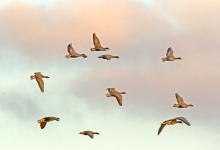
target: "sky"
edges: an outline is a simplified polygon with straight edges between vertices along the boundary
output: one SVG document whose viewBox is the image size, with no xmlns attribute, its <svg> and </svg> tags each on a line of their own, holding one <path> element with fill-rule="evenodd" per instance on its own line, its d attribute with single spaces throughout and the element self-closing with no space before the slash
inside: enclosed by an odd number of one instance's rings
<svg viewBox="0 0 220 150">
<path fill-rule="evenodd" d="M 157 150 L 168 149 L 173 150 L 177 149 L 202 150 L 218 150 L 220 145 L 219 95 L 220 82 L 219 77 L 220 33 L 219 29 L 220 23 L 220 0 L 201 1 L 197 0 L 114 0 L 95 0 L 91 1 L 85 0 L 50 0 L 46 1 L 24 0 L 0 0 L 0 66 L 1 70 L 0 87 L 0 115 L 1 119 L 0 132 L 0 148 L 6 150 L 46 150 L 50 149 L 57 150 L 65 149 L 96 150 L 135 150 L 153 149 Z M 183 115 L 191 122 L 192 126 L 178 125 L 166 127 L 160 136 L 156 135 L 162 121 Z M 108 87 L 115 87 L 119 90 L 128 93 L 123 98 L 123 107 L 119 106 L 114 98 L 107 98 L 105 94 Z M 45 92 L 41 93 L 36 82 L 30 80 L 30 75 L 39 71 L 51 77 L 45 80 Z M 107 52 L 91 52 L 89 48 L 93 47 L 92 35 L 95 31 L 103 45 L 111 49 Z M 185 98 L 188 103 L 194 104 L 194 108 L 182 109 L 173 108 L 172 104 L 176 103 L 175 96 L 176 92 Z M 87 54 L 88 58 L 66 59 L 67 47 L 68 43 L 73 43 L 73 47 L 79 52 Z M 165 56 L 168 47 L 172 47 L 176 55 L 182 57 L 182 61 L 168 62 L 162 62 L 161 58 Z M 45 129 L 41 130 L 36 120 L 46 116 L 53 116 L 60 117 L 60 121 L 48 123 Z M 77 134 L 85 129 L 101 133 L 93 139 Z M 98 55 L 109 54 L 119 55 L 120 59 L 108 61 L 98 59 Z"/>
</svg>

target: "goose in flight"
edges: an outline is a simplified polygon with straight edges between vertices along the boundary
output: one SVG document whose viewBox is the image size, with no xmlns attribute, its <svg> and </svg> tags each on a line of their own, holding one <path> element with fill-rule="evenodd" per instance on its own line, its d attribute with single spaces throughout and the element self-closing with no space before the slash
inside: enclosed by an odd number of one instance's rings
<svg viewBox="0 0 220 150">
<path fill-rule="evenodd" d="M 86 135 L 93 139 L 95 134 L 99 135 L 99 133 L 97 132 L 95 132 L 87 130 L 87 131 L 80 132 L 79 134 Z"/>
<path fill-rule="evenodd" d="M 106 55 L 102 55 L 97 58 L 107 59 L 105 60 L 111 60 L 113 58 L 121 58 L 118 56 L 111 55 L 109 54 L 104 54 Z"/>
<path fill-rule="evenodd" d="M 45 127 L 47 123 L 47 122 L 56 121 L 54 120 L 58 121 L 61 119 L 57 117 L 45 117 L 39 120 L 38 121 L 39 125 L 40 123 L 40 127 L 41 129 L 45 128 Z"/>
<path fill-rule="evenodd" d="M 80 54 L 75 51 L 72 45 L 72 43 L 68 44 L 67 48 L 68 54 L 64 56 L 67 58 L 76 58 L 80 57 L 87 58 L 87 55 L 85 54 Z"/>
<path fill-rule="evenodd" d="M 174 104 L 173 107 L 182 108 L 193 107 L 193 105 L 191 104 L 186 104 L 183 98 L 177 93 L 175 95 L 177 100 L 177 104 Z"/>
<path fill-rule="evenodd" d="M 177 57 L 175 56 L 173 51 L 171 47 L 169 47 L 167 51 L 166 56 L 167 57 L 163 58 L 162 59 L 163 62 L 168 61 L 173 61 L 178 59 L 181 60 L 182 58 L 181 57 Z"/>
<path fill-rule="evenodd" d="M 176 117 L 176 118 L 164 121 L 165 122 L 161 123 L 161 125 L 158 131 L 158 136 L 160 134 L 163 129 L 166 125 L 174 125 L 178 123 L 184 123 L 189 126 L 191 125 L 188 120 L 184 117 Z"/>
<path fill-rule="evenodd" d="M 36 79 L 36 80 L 41 91 L 42 92 L 44 92 L 44 83 L 43 78 L 50 78 L 48 76 L 44 76 L 41 72 L 35 72 L 33 76 L 32 74 L 30 77 L 31 80 Z"/>
<path fill-rule="evenodd" d="M 91 51 L 105 51 L 110 49 L 108 48 L 104 48 L 101 44 L 100 40 L 99 39 L 95 33 L 93 33 L 93 40 L 94 48 L 91 48 Z"/>
<path fill-rule="evenodd" d="M 118 91 L 114 88 L 107 88 L 107 89 L 109 93 L 106 94 L 107 97 L 115 97 L 119 105 L 122 106 L 122 94 L 126 94 L 126 92 L 120 92 Z"/>
</svg>

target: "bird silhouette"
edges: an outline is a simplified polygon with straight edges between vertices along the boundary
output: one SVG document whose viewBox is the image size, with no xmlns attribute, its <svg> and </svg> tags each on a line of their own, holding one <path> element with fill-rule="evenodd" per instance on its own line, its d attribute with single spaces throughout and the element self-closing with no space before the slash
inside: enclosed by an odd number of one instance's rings
<svg viewBox="0 0 220 150">
<path fill-rule="evenodd" d="M 85 54 L 80 54 L 76 52 L 72 45 L 72 43 L 68 44 L 67 48 L 68 54 L 64 56 L 67 58 L 76 58 L 80 57 L 87 58 L 87 55 Z"/>
<path fill-rule="evenodd" d="M 108 48 L 104 48 L 101 44 L 100 40 L 99 39 L 95 33 L 93 33 L 93 40 L 94 48 L 91 48 L 91 51 L 105 51 L 110 49 Z"/>
<path fill-rule="evenodd" d="M 36 80 L 41 91 L 42 92 L 44 92 L 44 83 L 43 78 L 49 78 L 49 77 L 44 75 L 40 72 L 35 72 L 33 76 L 32 74 L 30 77 L 31 80 L 35 79 Z"/>
<path fill-rule="evenodd" d="M 165 122 L 161 123 L 161 125 L 158 131 L 158 136 L 160 134 L 163 129 L 166 125 L 174 125 L 178 123 L 184 123 L 189 126 L 191 125 L 188 120 L 184 117 L 176 117 L 176 118 L 164 121 Z"/>
<path fill-rule="evenodd" d="M 106 94 L 107 97 L 115 97 L 119 105 L 122 106 L 122 102 L 123 98 L 122 100 L 122 94 L 126 94 L 126 92 L 120 92 L 118 91 L 114 88 L 107 88 L 107 89 L 109 93 Z"/>
<path fill-rule="evenodd" d="M 58 121 L 61 119 L 57 117 L 51 117 L 53 116 L 49 117 L 45 117 L 39 120 L 38 121 L 39 125 L 40 123 L 40 127 L 41 129 L 45 128 L 45 127 L 48 122 L 55 121 L 55 120 Z"/>
<path fill-rule="evenodd" d="M 168 61 L 174 61 L 179 59 L 179 60 L 183 59 L 181 57 L 177 57 L 175 56 L 173 51 L 171 47 L 169 47 L 167 51 L 166 56 L 167 57 L 163 58 L 162 59 L 163 62 Z"/>
</svg>

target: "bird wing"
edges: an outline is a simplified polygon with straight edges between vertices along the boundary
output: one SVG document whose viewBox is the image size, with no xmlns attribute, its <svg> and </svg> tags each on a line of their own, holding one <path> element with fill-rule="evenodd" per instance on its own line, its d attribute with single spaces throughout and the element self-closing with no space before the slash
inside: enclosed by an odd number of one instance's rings
<svg viewBox="0 0 220 150">
<path fill-rule="evenodd" d="M 167 57 L 173 57 L 173 53 L 174 53 L 171 47 L 169 47 L 166 54 Z"/>
<path fill-rule="evenodd" d="M 184 99 L 177 93 L 175 93 L 176 98 L 179 105 L 185 104 Z"/>
<path fill-rule="evenodd" d="M 40 124 L 41 129 L 45 128 L 46 124 L 45 120 L 44 122 L 43 120 Z"/>
<path fill-rule="evenodd" d="M 94 137 L 93 133 L 89 132 L 87 134 L 90 138 L 94 138 Z"/>
<path fill-rule="evenodd" d="M 191 125 L 189 121 L 184 117 L 176 117 L 178 118 L 174 118 L 183 122 L 189 126 Z"/>
<path fill-rule="evenodd" d="M 44 92 L 44 82 L 42 78 L 38 77 L 36 77 L 36 80 L 41 91 L 42 92 Z"/>
<path fill-rule="evenodd" d="M 118 93 L 114 94 L 115 99 L 116 98 L 119 105 L 122 106 L 122 95 Z"/>
<path fill-rule="evenodd" d="M 96 49 L 101 48 L 102 48 L 102 46 L 99 39 L 96 35 L 97 34 L 93 33 L 93 41 L 95 48 L 98 48 Z"/>
<path fill-rule="evenodd" d="M 163 128 L 167 125 L 164 123 L 162 123 L 158 131 L 158 135 L 162 132 Z"/>
<path fill-rule="evenodd" d="M 75 53 L 74 47 L 73 49 L 71 42 L 69 45 L 68 43 L 67 49 L 69 54 L 71 55 Z"/>
</svg>

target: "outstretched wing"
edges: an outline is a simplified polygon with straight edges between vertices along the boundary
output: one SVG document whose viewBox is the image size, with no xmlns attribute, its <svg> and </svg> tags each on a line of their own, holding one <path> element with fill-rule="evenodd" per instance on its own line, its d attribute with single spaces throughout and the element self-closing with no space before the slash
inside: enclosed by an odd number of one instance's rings
<svg viewBox="0 0 220 150">
<path fill-rule="evenodd" d="M 185 103 L 182 97 L 177 93 L 175 93 L 176 98 L 179 105 L 184 104 L 185 104 Z"/>
<path fill-rule="evenodd" d="M 97 37 L 95 33 L 93 33 L 93 39 L 94 47 L 97 49 L 102 48 L 102 46 L 98 37 Z"/>
<path fill-rule="evenodd" d="M 161 133 L 163 129 L 166 125 L 167 124 L 162 123 L 158 131 L 158 135 Z"/>
<path fill-rule="evenodd" d="M 114 94 L 114 96 L 116 99 L 119 105 L 122 106 L 122 95 L 118 93 L 116 94 Z"/>
<path fill-rule="evenodd" d="M 166 54 L 166 57 L 173 57 L 173 53 L 174 53 L 171 47 L 169 47 Z"/>
<path fill-rule="evenodd" d="M 41 91 L 42 92 L 44 92 L 44 82 L 42 78 L 38 77 L 36 77 L 36 80 Z"/>
<path fill-rule="evenodd" d="M 183 122 L 189 126 L 191 126 L 190 122 L 184 117 L 176 117 L 178 118 L 174 118 Z"/>
<path fill-rule="evenodd" d="M 68 43 L 67 49 L 69 54 L 71 55 L 75 53 L 75 51 L 73 47 L 72 48 L 72 43 L 70 43 L 69 45 Z"/>
<path fill-rule="evenodd" d="M 87 134 L 90 138 L 94 138 L 94 137 L 93 133 L 89 132 Z"/>
<path fill-rule="evenodd" d="M 40 123 L 40 125 L 41 129 L 45 128 L 46 124 L 46 121 L 45 123 L 44 121 Z"/>
</svg>

